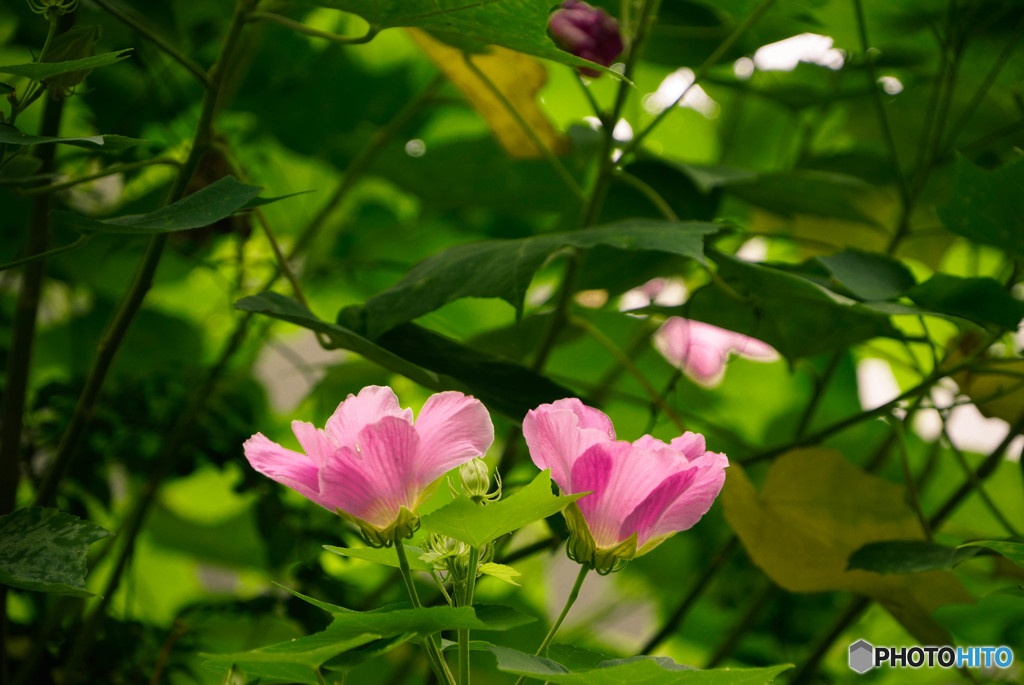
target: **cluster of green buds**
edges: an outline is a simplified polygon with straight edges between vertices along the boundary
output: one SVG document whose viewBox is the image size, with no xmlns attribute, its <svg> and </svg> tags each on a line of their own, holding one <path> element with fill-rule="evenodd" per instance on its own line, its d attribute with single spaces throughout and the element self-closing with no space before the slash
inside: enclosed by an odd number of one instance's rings
<svg viewBox="0 0 1024 685">
<path fill-rule="evenodd" d="M 468 544 L 450 537 L 432 533 L 425 547 L 425 552 L 419 557 L 423 561 L 432 565 L 442 580 L 456 584 L 465 582 L 469 574 L 468 568 L 471 548 Z M 480 567 L 493 559 L 493 546 L 486 545 L 480 549 L 476 574 L 480 576 Z"/>
<path fill-rule="evenodd" d="M 459 470 L 459 480 L 463 493 L 472 500 L 481 505 L 499 500 L 502 493 L 502 485 L 500 475 L 495 471 L 495 489 L 491 490 L 489 469 L 483 459 L 477 458 L 462 465 Z M 448 485 L 453 497 L 458 496 L 458 491 L 449 477 Z"/>
<path fill-rule="evenodd" d="M 46 16 L 48 18 L 54 13 L 61 15 L 71 13 L 77 8 L 79 0 L 27 0 L 27 3 L 32 12 Z"/>
</svg>

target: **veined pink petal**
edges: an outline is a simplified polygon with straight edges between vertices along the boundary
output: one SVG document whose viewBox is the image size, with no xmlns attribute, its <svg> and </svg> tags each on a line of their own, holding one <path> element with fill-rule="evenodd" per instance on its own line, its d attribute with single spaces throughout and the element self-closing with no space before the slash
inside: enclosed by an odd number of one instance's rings
<svg viewBox="0 0 1024 685">
<path fill-rule="evenodd" d="M 779 358 L 775 350 L 765 343 L 756 339 L 702 322 L 685 319 L 681 317 L 670 317 L 656 333 L 653 340 L 656 347 L 669 362 L 686 372 L 694 381 L 711 387 L 721 380 L 730 352 L 753 360 L 768 361 Z"/>
<path fill-rule="evenodd" d="M 420 439 L 420 455 L 417 482 L 423 488 L 451 469 L 486 453 L 494 438 L 494 429 L 488 412 L 480 401 L 459 392 L 450 391 L 432 395 L 424 405 L 415 422 L 415 427 Z"/>
<path fill-rule="evenodd" d="M 326 424 L 326 431 L 338 445 L 355 449 L 358 435 L 363 428 L 388 416 L 401 418 L 411 424 L 414 418 L 411 409 L 402 410 L 397 397 L 390 387 L 374 386 L 366 386 L 356 395 L 350 394 L 338 407 Z"/>
<path fill-rule="evenodd" d="M 762 361 L 773 361 L 779 358 L 778 352 L 772 347 L 766 343 L 751 337 L 739 334 L 735 334 L 739 339 L 733 342 L 733 350 L 740 356 L 748 359 Z"/>
<path fill-rule="evenodd" d="M 366 478 L 369 488 L 374 492 L 382 510 L 391 513 L 390 523 L 398 513 L 402 505 L 414 511 L 422 488 L 416 481 L 417 461 L 419 457 L 420 439 L 413 425 L 401 417 L 386 416 L 375 423 L 366 426 L 358 433 L 357 444 L 358 455 L 352 463 Z"/>
<path fill-rule="evenodd" d="M 724 454 L 708 453 L 692 461 L 691 469 L 696 472 L 693 481 L 683 494 L 672 504 L 654 526 L 649 537 L 654 537 L 671 532 L 687 530 L 697 523 L 708 511 L 724 485 L 728 460 Z"/>
<path fill-rule="evenodd" d="M 297 421 L 292 421 L 292 430 L 306 454 L 317 467 L 322 467 L 331 460 L 338 447 L 324 430 L 317 429 L 312 423 Z"/>
<path fill-rule="evenodd" d="M 611 421 L 603 412 L 585 405 L 576 398 L 565 398 L 550 404 L 544 404 L 528 412 L 523 423 L 523 431 L 533 462 L 541 469 L 551 469 L 553 479 L 564 492 L 569 492 L 573 464 L 591 445 L 614 442 L 615 434 Z"/>
<path fill-rule="evenodd" d="M 308 456 L 285 448 L 270 440 L 259 432 L 247 440 L 243 446 L 245 455 L 250 464 L 255 470 L 292 489 L 315 502 L 320 503 L 317 467 Z"/>
<path fill-rule="evenodd" d="M 322 505 L 333 511 L 339 509 L 382 529 L 387 527 L 394 520 L 398 513 L 398 509 L 392 507 L 391 503 L 383 501 L 375 486 L 371 484 L 362 470 L 359 457 L 348 448 L 344 447 L 335 452 L 335 457 L 325 464 L 319 471 L 319 487 L 325 496 Z"/>
<path fill-rule="evenodd" d="M 652 531 L 665 513 L 687 489 L 694 481 L 697 475 L 696 468 L 672 474 L 660 483 L 622 522 L 618 536 L 620 540 L 628 539 L 635 532 L 638 536 L 638 548 L 643 546 L 651 536 Z"/>
<path fill-rule="evenodd" d="M 587 522 L 598 548 L 611 547 L 628 538 L 631 533 L 621 536 L 623 522 L 651 493 L 665 479 L 686 466 L 685 460 L 676 454 L 666 454 L 646 449 L 624 441 L 596 444 L 588 449 L 573 465 L 571 494 L 593 490 L 595 494 L 581 498 L 577 503 Z"/>
</svg>

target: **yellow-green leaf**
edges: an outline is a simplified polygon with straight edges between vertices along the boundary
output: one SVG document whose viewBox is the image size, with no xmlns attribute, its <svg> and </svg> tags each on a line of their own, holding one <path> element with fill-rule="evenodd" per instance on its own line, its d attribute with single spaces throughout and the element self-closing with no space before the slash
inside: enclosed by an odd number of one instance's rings
<svg viewBox="0 0 1024 685">
<path fill-rule="evenodd" d="M 809 449 L 789 452 L 773 463 L 760 494 L 738 464 L 730 467 L 722 497 L 727 520 L 743 542 L 752 560 L 781 587 L 793 592 L 853 591 L 879 601 L 910 633 L 925 644 L 946 644 L 950 636 L 929 614 L 941 605 L 974 600 L 951 573 L 940 571 L 894 575 L 885 575 L 865 570 L 847 570 L 849 556 L 865 545 L 875 541 L 924 539 L 917 519 L 906 503 L 904 487 L 866 473 L 833 450 Z"/>
</svg>

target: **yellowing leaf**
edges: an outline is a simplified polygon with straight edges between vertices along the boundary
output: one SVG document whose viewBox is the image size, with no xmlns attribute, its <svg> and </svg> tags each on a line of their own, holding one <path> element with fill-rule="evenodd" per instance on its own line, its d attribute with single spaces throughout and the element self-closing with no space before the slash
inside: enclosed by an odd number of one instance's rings
<svg viewBox="0 0 1024 685">
<path fill-rule="evenodd" d="M 735 464 L 730 467 L 722 497 L 726 518 L 745 546 L 752 560 L 781 587 L 793 592 L 851 591 L 876 599 L 912 634 L 924 644 L 946 644 L 950 636 L 929 614 L 940 605 L 974 601 L 952 574 L 943 571 L 889 575 L 860 570 L 846 570 L 850 555 L 865 544 L 885 540 L 916 540 L 924 537 L 916 518 L 906 503 L 903 487 L 866 473 L 834 451 L 817 449 L 791 451 L 774 462 L 759 494 L 742 469 Z"/>
<path fill-rule="evenodd" d="M 409 28 L 408 32 L 427 55 L 459 89 L 487 122 L 495 137 L 510 156 L 521 158 L 541 157 L 542 153 L 506 106 L 465 62 L 462 51 L 437 40 L 425 31 Z M 528 55 L 498 46 L 491 46 L 486 54 L 473 54 L 470 58 L 475 66 L 492 82 L 535 133 L 539 140 L 555 154 L 562 154 L 568 151 L 568 142 L 552 125 L 536 102 L 537 94 L 548 78 L 543 64 Z"/>
</svg>

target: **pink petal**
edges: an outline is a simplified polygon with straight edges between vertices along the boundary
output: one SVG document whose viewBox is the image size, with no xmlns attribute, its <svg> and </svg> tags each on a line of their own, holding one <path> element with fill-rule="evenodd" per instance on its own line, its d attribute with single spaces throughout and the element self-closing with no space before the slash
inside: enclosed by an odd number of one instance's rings
<svg viewBox="0 0 1024 685">
<path fill-rule="evenodd" d="M 523 423 L 523 431 L 533 462 L 541 469 L 551 469 L 553 479 L 564 492 L 569 492 L 573 464 L 587 449 L 596 444 L 614 442 L 615 435 L 611 420 L 599 410 L 587 406 L 575 398 L 565 398 L 550 404 L 544 404 L 528 412 Z"/>
<path fill-rule="evenodd" d="M 614 468 L 612 452 L 627 449 L 628 443 L 612 443 L 611 445 L 599 444 L 590 448 L 572 464 L 570 493 L 591 492 L 576 502 L 587 523 L 599 549 L 616 545 L 615 534 L 615 521 L 607 514 L 611 506 L 607 499 L 607 487 Z"/>
<path fill-rule="evenodd" d="M 348 448 L 341 448 L 333 459 L 320 470 L 319 488 L 323 495 L 323 506 L 333 511 L 338 509 L 368 522 L 382 529 L 387 527 L 396 517 L 398 510 L 380 498 L 379 493 L 360 469 L 360 458 Z"/>
<path fill-rule="evenodd" d="M 306 455 L 285 448 L 270 440 L 259 432 L 247 440 L 243 446 L 245 455 L 250 464 L 255 470 L 292 489 L 315 502 L 320 503 L 318 479 L 318 469 L 312 460 Z"/>
<path fill-rule="evenodd" d="M 693 379 L 703 384 L 713 385 L 721 379 L 732 340 L 727 331 L 699 322 L 695 322 L 679 317 L 670 317 L 656 333 L 653 340 L 656 347 L 669 363 L 683 370 Z"/>
<path fill-rule="evenodd" d="M 733 346 L 735 353 L 744 358 L 760 361 L 776 361 L 779 357 L 778 352 L 771 346 L 757 339 L 739 334 L 736 335 L 738 339 L 734 341 Z"/>
<path fill-rule="evenodd" d="M 450 391 L 432 395 L 425 404 L 415 422 L 415 427 L 420 439 L 420 458 L 417 482 L 422 486 L 426 486 L 449 470 L 486 453 L 494 438 L 494 429 L 488 412 L 480 401 L 459 392 Z"/>
<path fill-rule="evenodd" d="M 700 434 L 687 431 L 683 435 L 673 439 L 670 444 L 671 448 L 683 454 L 687 459 L 691 461 L 704 455 L 706 451 L 706 442 L 704 436 Z"/>
<path fill-rule="evenodd" d="M 697 469 L 688 469 L 671 475 L 661 482 L 626 518 L 621 525 L 618 535 L 619 539 L 627 539 L 635 532 L 638 536 L 637 547 L 642 547 L 650 537 L 655 525 L 672 504 L 690 487 L 697 475 Z"/>
<path fill-rule="evenodd" d="M 687 530 L 697 523 L 704 514 L 708 511 L 724 485 L 726 475 L 725 468 L 729 465 L 725 455 L 710 452 L 693 461 L 691 469 L 696 471 L 693 483 L 669 508 L 653 528 L 650 535 L 652 537 L 672 532 Z"/>
<path fill-rule="evenodd" d="M 364 476 L 384 511 L 390 512 L 392 516 L 389 522 L 399 513 L 399 507 L 404 506 L 411 510 L 415 509 L 422 487 L 416 480 L 417 463 L 420 453 L 420 438 L 414 426 L 401 417 L 387 416 L 376 423 L 367 426 L 358 433 L 357 456 L 353 463 Z"/>
<path fill-rule="evenodd" d="M 388 416 L 402 418 L 411 424 L 413 419 L 412 410 L 401 410 L 398 399 L 390 387 L 374 386 L 366 386 L 356 395 L 350 394 L 338 407 L 326 423 L 326 431 L 339 446 L 346 446 L 354 450 L 359 432 L 366 426 L 373 424 Z"/>
<path fill-rule="evenodd" d="M 322 467 L 331 459 L 338 448 L 325 431 L 317 429 L 313 424 L 306 422 L 292 421 L 292 430 L 303 449 L 317 467 Z"/>
</svg>

